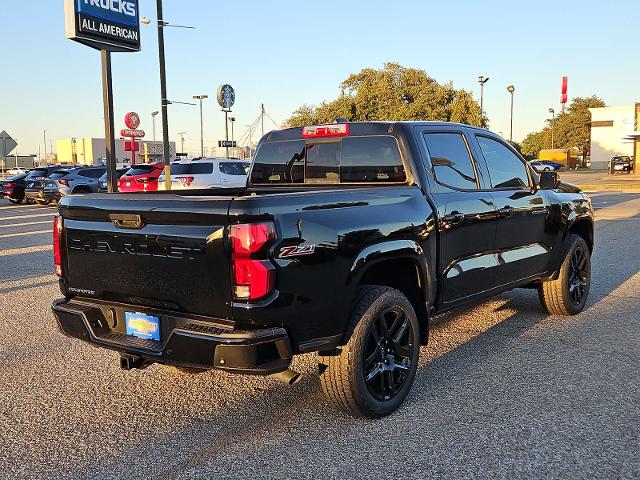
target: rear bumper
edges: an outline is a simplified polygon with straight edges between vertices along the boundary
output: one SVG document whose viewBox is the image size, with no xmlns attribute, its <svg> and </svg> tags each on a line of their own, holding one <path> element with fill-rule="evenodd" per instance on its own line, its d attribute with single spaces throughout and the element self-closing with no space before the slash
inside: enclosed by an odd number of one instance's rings
<svg viewBox="0 0 640 480">
<path fill-rule="evenodd" d="M 285 328 L 275 328 L 235 331 L 231 326 L 204 321 L 199 317 L 118 304 L 109 304 L 91 299 L 59 299 L 52 304 L 52 309 L 60 329 L 65 335 L 85 341 L 96 346 L 143 358 L 148 362 L 203 369 L 216 368 L 234 373 L 268 375 L 286 370 L 291 363 L 292 353 L 290 341 Z M 161 319 L 161 342 L 140 339 L 125 335 L 124 310 L 138 312 L 142 310 L 146 313 L 157 316 Z"/>
</svg>

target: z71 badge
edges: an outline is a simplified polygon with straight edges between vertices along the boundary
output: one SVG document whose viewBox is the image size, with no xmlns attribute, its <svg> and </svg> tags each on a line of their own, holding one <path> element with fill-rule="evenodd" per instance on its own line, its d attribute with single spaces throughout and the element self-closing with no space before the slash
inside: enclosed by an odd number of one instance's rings
<svg viewBox="0 0 640 480">
<path fill-rule="evenodd" d="M 300 244 L 302 245 L 295 246 L 283 247 L 280 251 L 279 258 L 287 258 L 299 256 L 310 255 L 315 252 L 316 244 Z"/>
</svg>

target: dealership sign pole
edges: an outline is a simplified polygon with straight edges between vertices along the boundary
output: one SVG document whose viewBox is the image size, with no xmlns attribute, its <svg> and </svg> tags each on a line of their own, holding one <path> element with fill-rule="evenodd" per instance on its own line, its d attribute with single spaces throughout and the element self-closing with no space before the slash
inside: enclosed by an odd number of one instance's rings
<svg viewBox="0 0 640 480">
<path fill-rule="evenodd" d="M 101 51 L 102 65 L 102 77 L 107 166 L 108 188 L 109 193 L 117 190 L 115 171 L 116 167 L 111 60 L 111 52 L 136 52 L 140 50 L 139 0 L 65 0 L 65 37 Z"/>
</svg>

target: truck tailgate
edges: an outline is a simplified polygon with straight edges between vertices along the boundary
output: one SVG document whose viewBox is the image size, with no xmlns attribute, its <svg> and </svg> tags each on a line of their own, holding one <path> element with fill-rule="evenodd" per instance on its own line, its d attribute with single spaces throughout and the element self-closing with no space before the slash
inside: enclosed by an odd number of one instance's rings
<svg viewBox="0 0 640 480">
<path fill-rule="evenodd" d="M 228 222 L 228 211 L 232 196 L 186 197 L 167 193 L 159 194 L 107 194 L 65 198 L 59 207 L 64 223 L 64 243 L 65 255 L 63 266 L 66 287 L 69 294 L 98 298 L 137 305 L 161 308 L 227 319 L 231 316 L 230 261 L 226 249 L 224 232 Z"/>
</svg>

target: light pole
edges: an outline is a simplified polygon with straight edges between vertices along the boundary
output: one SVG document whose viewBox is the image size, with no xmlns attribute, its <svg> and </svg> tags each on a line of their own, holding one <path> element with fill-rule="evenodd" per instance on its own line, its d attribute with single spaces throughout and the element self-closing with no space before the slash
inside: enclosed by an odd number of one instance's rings
<svg viewBox="0 0 640 480">
<path fill-rule="evenodd" d="M 234 139 L 234 127 L 235 117 L 229 117 L 229 121 L 231 122 L 231 139 L 233 145 Z M 236 151 L 235 147 L 231 147 L 233 148 L 233 152 L 236 153 Z"/>
<path fill-rule="evenodd" d="M 153 128 L 153 140 L 155 143 L 156 139 L 156 125 L 155 120 L 156 122 L 156 117 L 159 113 L 159 111 L 153 111 L 155 112 L 151 112 Z"/>
<path fill-rule="evenodd" d="M 187 133 L 185 132 L 179 132 L 178 134 L 181 138 L 181 153 L 185 154 L 184 153 L 184 135 Z"/>
<path fill-rule="evenodd" d="M 511 143 L 513 140 L 513 108 L 514 94 L 515 88 L 513 85 L 509 85 L 508 87 L 507 85 L 507 90 L 510 94 L 511 98 L 510 111 L 510 135 L 509 139 Z"/>
<path fill-rule="evenodd" d="M 203 129 L 203 106 L 202 101 L 208 98 L 208 95 L 196 95 L 192 97 L 194 98 L 193 99 L 199 100 L 200 108 L 200 127 L 201 139 L 200 137 L 201 143 L 201 157 L 205 157 L 204 152 Z"/>
<path fill-rule="evenodd" d="M 480 97 L 481 119 L 481 126 L 484 127 L 485 125 L 484 117 L 483 98 L 483 93 L 484 85 L 489 79 L 489 77 L 485 77 L 481 75 L 478 77 L 478 81 L 480 85 L 481 89 Z"/>
<path fill-rule="evenodd" d="M 555 111 L 553 108 L 549 108 L 548 112 L 552 114 L 551 133 L 551 149 L 554 149 L 554 129 L 555 115 Z"/>
<path fill-rule="evenodd" d="M 47 154 L 47 150 L 46 135 L 47 131 L 46 128 L 43 132 L 44 146 L 44 153 L 45 163 L 46 165 Z"/>
</svg>

